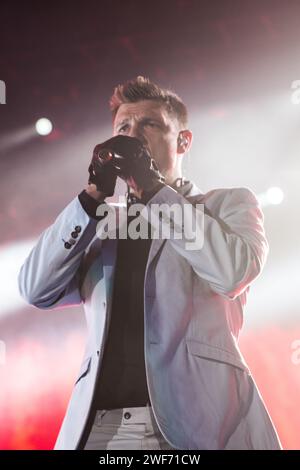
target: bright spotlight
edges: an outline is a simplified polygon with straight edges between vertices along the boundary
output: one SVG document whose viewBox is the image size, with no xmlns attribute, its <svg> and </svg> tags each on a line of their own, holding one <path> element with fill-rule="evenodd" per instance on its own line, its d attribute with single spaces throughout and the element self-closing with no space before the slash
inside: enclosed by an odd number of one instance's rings
<svg viewBox="0 0 300 470">
<path fill-rule="evenodd" d="M 35 126 L 36 130 L 39 135 L 46 135 L 50 134 L 53 128 L 53 126 L 50 120 L 46 118 L 42 118 L 37 121 Z"/>
<path fill-rule="evenodd" d="M 278 187 L 272 187 L 267 190 L 267 197 L 269 204 L 271 204 L 276 205 L 281 203 L 284 197 L 283 191 Z"/>
</svg>

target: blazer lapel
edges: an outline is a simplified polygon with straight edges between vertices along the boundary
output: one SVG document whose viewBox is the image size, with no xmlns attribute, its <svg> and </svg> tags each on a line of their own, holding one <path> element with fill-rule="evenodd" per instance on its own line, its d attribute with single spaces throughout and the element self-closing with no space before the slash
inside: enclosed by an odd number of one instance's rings
<svg viewBox="0 0 300 470">
<path fill-rule="evenodd" d="M 110 239 L 103 240 L 102 255 L 103 267 L 105 280 L 107 299 L 110 299 L 112 294 L 113 280 L 116 262 L 117 252 L 117 239 Z M 167 239 L 160 238 L 162 239 L 153 239 L 150 248 L 146 269 L 146 273 L 152 263 L 159 254 L 163 247 Z M 116 212 L 117 233 L 126 220 L 123 216 L 127 206 L 123 203 L 119 204 L 114 204 Z M 182 194 L 193 203 L 194 196 L 199 196 L 202 194 L 198 188 L 193 184 L 192 184 L 187 193 Z M 181 190 L 177 191 L 181 193 Z"/>
</svg>

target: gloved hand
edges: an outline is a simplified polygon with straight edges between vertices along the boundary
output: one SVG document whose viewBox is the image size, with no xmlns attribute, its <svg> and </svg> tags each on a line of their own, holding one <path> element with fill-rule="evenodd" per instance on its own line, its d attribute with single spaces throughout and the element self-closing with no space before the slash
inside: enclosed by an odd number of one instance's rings
<svg viewBox="0 0 300 470">
<path fill-rule="evenodd" d="M 112 167 L 117 175 L 127 182 L 127 184 L 135 189 L 140 189 L 142 193 L 152 191 L 159 183 L 163 183 L 165 179 L 160 173 L 155 162 L 151 157 L 149 152 L 138 138 L 119 135 L 106 141 L 95 148 L 99 160 L 104 161 Z M 102 168 L 105 165 L 101 163 Z"/>
<path fill-rule="evenodd" d="M 110 160 L 112 156 L 109 152 L 102 148 L 105 143 L 103 144 L 98 144 L 94 149 L 92 159 L 88 169 L 89 173 L 89 177 L 88 182 L 90 185 L 92 183 L 96 185 L 98 191 L 102 192 L 106 196 L 112 196 L 114 193 L 116 183 L 117 175 L 115 168 L 111 165 Z"/>
</svg>

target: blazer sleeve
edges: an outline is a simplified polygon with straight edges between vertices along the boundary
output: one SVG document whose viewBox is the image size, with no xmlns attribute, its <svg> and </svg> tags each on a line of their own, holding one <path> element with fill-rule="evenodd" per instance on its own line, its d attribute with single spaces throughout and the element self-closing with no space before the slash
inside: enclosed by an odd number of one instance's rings
<svg viewBox="0 0 300 470">
<path fill-rule="evenodd" d="M 36 245 L 32 250 L 22 266 L 18 278 L 19 289 L 22 296 L 28 303 L 42 309 L 54 308 L 71 305 L 79 305 L 82 301 L 80 289 L 82 261 L 87 247 L 96 233 L 97 220 L 89 216 L 83 208 L 77 196 L 59 215 L 52 225 L 42 233 Z"/>
<path fill-rule="evenodd" d="M 163 217 L 163 223 L 171 224 L 177 232 L 177 237 L 171 236 L 170 241 L 176 251 L 188 261 L 197 275 L 207 281 L 215 292 L 232 299 L 241 294 L 260 273 L 265 262 L 269 249 L 263 226 L 263 215 L 256 197 L 248 188 L 219 189 L 206 194 L 210 210 L 204 204 L 194 205 L 170 187 L 166 186 L 154 195 L 147 205 L 147 217 L 151 219 L 151 204 L 158 204 L 175 205 L 181 209 L 184 214 L 182 225 L 177 223 L 170 211 L 168 217 Z M 197 243 L 191 241 L 197 228 Z"/>
</svg>

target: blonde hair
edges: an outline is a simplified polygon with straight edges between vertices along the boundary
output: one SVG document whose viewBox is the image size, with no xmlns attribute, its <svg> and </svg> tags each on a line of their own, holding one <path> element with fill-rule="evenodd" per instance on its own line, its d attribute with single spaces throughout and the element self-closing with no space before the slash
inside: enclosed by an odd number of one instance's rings
<svg viewBox="0 0 300 470">
<path fill-rule="evenodd" d="M 117 112 L 122 103 L 134 103 L 143 100 L 152 100 L 163 104 L 170 115 L 176 117 L 180 125 L 184 128 L 186 128 L 188 123 L 188 115 L 186 106 L 178 95 L 171 91 L 160 87 L 143 76 L 138 76 L 134 79 L 126 82 L 115 87 L 113 94 L 109 102 L 111 113 L 114 121 Z"/>
</svg>

